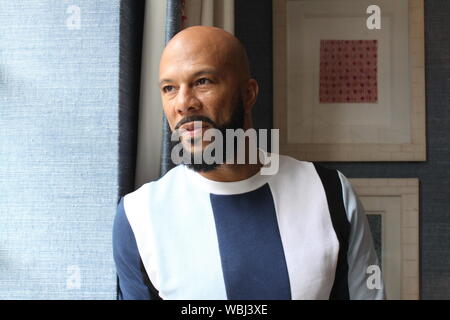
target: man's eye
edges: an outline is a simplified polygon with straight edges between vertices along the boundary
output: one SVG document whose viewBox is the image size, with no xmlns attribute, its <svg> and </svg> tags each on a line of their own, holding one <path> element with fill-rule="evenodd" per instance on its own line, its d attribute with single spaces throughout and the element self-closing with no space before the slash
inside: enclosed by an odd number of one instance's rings
<svg viewBox="0 0 450 320">
<path fill-rule="evenodd" d="M 197 79 L 197 84 L 202 85 L 209 84 L 212 82 L 208 79 L 206 78 L 202 78 L 198 80 Z"/>
<path fill-rule="evenodd" d="M 164 86 L 162 90 L 165 94 L 166 93 L 171 92 L 174 88 L 173 86 L 167 85 L 169 86 Z"/>
</svg>

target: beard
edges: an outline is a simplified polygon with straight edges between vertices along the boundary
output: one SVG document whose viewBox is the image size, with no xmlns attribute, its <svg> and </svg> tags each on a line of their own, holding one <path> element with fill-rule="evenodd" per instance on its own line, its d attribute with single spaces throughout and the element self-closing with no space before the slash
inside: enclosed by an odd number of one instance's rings
<svg viewBox="0 0 450 320">
<path fill-rule="evenodd" d="M 175 130 L 179 129 L 184 124 L 193 121 L 202 121 L 208 123 L 213 128 L 219 130 L 223 138 L 223 146 L 227 146 L 227 139 L 226 130 L 231 129 L 235 130 L 244 128 L 244 109 L 242 97 L 240 97 L 229 120 L 221 125 L 218 125 L 208 117 L 199 115 L 195 115 L 184 118 L 176 125 Z M 220 166 L 221 164 L 226 163 L 227 155 L 225 151 L 222 153 L 223 157 L 222 161 L 215 161 L 211 163 L 206 163 L 202 156 L 199 163 L 194 153 L 187 149 L 183 143 L 183 152 L 187 154 L 191 161 L 183 162 L 181 163 L 185 165 L 196 172 L 208 172 L 213 170 Z M 170 150 L 171 150 L 181 141 L 170 141 Z M 192 145 L 198 143 L 198 139 L 191 138 L 188 142 Z M 234 150 L 234 154 L 237 154 L 237 144 L 233 142 Z M 215 156 L 213 149 L 212 156 Z M 203 150 L 199 150 L 198 152 L 203 152 Z"/>
</svg>

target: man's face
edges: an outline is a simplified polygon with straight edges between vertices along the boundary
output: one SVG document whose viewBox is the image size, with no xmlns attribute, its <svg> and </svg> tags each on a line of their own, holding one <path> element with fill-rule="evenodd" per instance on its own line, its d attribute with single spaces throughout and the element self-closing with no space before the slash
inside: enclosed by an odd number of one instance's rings
<svg viewBox="0 0 450 320">
<path fill-rule="evenodd" d="M 243 104 L 239 90 L 239 78 L 236 71 L 227 64 L 224 56 L 218 52 L 219 48 L 194 43 L 186 46 L 175 46 L 163 54 L 160 66 L 160 86 L 163 108 L 171 130 L 183 129 L 181 139 L 184 149 L 192 153 L 201 152 L 210 142 L 201 140 L 203 132 L 209 128 L 216 128 L 222 131 L 228 128 L 235 129 L 243 127 Z M 193 130 L 194 121 L 201 120 L 203 128 L 197 130 Z"/>
</svg>

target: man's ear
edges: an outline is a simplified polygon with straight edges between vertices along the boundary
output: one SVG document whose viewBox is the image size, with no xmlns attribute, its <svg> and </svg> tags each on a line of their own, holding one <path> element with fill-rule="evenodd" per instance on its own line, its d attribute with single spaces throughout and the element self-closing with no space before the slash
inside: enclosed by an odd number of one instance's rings
<svg viewBox="0 0 450 320">
<path fill-rule="evenodd" d="M 244 95 L 244 109 L 246 114 L 250 114 L 254 105 L 256 102 L 259 91 L 259 86 L 256 80 L 254 79 L 249 79 L 247 82 Z"/>
</svg>

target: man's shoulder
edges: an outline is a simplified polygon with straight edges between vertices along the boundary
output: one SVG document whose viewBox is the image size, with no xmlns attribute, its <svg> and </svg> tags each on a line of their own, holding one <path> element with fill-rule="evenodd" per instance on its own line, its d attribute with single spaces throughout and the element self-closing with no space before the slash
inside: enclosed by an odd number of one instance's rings
<svg viewBox="0 0 450 320">
<path fill-rule="evenodd" d="M 350 185 L 345 175 L 338 170 L 316 162 L 311 161 L 299 160 L 290 156 L 284 155 L 279 155 L 280 158 L 279 163 L 279 170 L 276 179 L 289 180 L 287 181 L 306 180 L 317 181 L 318 178 L 323 184 L 324 180 L 335 180 L 340 181 L 343 189 L 348 189 Z"/>
<path fill-rule="evenodd" d="M 310 171 L 315 172 L 320 171 L 324 172 L 328 174 L 339 174 L 340 177 L 343 177 L 343 174 L 336 169 L 330 168 L 325 165 L 312 161 L 300 160 L 287 155 L 279 155 L 280 159 L 280 171 L 282 171 L 286 174 L 292 173 L 292 171 L 297 171 L 301 172 Z"/>
<path fill-rule="evenodd" d="M 134 191 L 125 195 L 123 199 L 131 200 L 146 197 L 152 192 L 158 192 L 158 190 L 170 190 L 174 183 L 179 183 L 183 176 L 183 168 L 180 164 L 170 170 L 163 176 L 156 180 L 147 182 L 138 188 Z"/>
<path fill-rule="evenodd" d="M 293 173 L 294 172 L 303 172 L 307 171 L 314 170 L 314 163 L 309 161 L 301 160 L 299 160 L 290 156 L 286 155 L 281 155 L 280 153 L 279 157 L 279 161 L 280 165 L 279 169 L 279 173 L 283 175 L 288 175 Z"/>
</svg>

